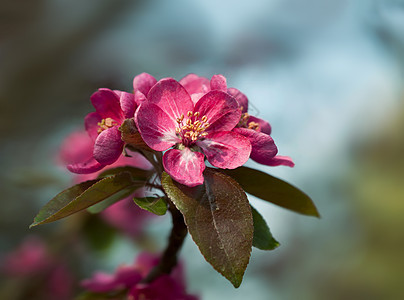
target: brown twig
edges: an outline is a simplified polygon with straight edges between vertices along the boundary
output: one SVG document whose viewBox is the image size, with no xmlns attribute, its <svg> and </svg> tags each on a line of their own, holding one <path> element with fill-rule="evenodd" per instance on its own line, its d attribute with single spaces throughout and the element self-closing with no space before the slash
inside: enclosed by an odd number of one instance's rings
<svg viewBox="0 0 404 300">
<path fill-rule="evenodd" d="M 184 222 L 183 216 L 177 208 L 170 202 L 169 210 L 172 216 L 173 225 L 169 239 L 167 247 L 162 255 L 161 259 L 158 265 L 154 268 L 151 271 L 142 281 L 144 283 L 149 283 L 164 274 L 169 274 L 172 270 L 177 264 L 177 260 L 178 254 L 183 244 L 185 238 L 187 234 L 187 228 Z"/>
</svg>

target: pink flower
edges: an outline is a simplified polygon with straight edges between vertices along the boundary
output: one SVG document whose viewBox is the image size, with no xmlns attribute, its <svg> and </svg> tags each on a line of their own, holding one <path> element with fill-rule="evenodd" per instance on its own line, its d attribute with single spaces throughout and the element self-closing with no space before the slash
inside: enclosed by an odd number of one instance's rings
<svg viewBox="0 0 404 300">
<path fill-rule="evenodd" d="M 293 167 L 294 164 L 291 158 L 287 156 L 278 156 L 277 154 L 278 150 L 271 136 L 271 125 L 266 121 L 248 114 L 248 98 L 241 92 L 234 88 L 227 88 L 226 78 L 221 75 L 214 75 L 210 81 L 206 78 L 198 76 L 194 74 L 189 74 L 179 81 L 191 95 L 192 99 L 198 99 L 205 93 L 212 90 L 220 90 L 227 93 L 236 99 L 242 112 L 240 121 L 236 127 L 232 131 L 244 136 L 249 139 L 252 147 L 250 158 L 259 163 L 270 166 L 274 166 L 283 165 Z"/>
<path fill-rule="evenodd" d="M 121 156 L 124 144 L 121 138 L 121 133 L 118 128 L 126 118 L 132 118 L 135 112 L 136 106 L 134 98 L 134 94 L 118 91 L 114 91 L 103 88 L 94 93 L 91 97 L 91 101 L 96 111 L 88 114 L 85 118 L 85 126 L 86 130 L 93 142 L 93 147 L 91 148 L 92 156 L 83 162 L 69 164 L 67 167 L 71 172 L 81 174 L 89 174 L 100 170 L 107 165 L 114 163 Z"/>
<path fill-rule="evenodd" d="M 28 276 L 37 274 L 42 272 L 49 268 L 53 263 L 52 259 L 48 255 L 47 250 L 45 244 L 37 237 L 33 236 L 26 238 L 19 248 L 5 256 L 2 263 L 2 271 L 7 274 L 11 276 Z"/>
<path fill-rule="evenodd" d="M 146 277 L 153 267 L 157 265 L 160 259 L 157 256 L 146 253 L 143 253 L 138 256 L 134 265 L 128 266 L 120 266 L 114 274 L 109 274 L 101 272 L 95 273 L 91 279 L 83 280 L 81 284 L 85 289 L 95 293 L 104 293 L 115 292 L 124 290 L 128 290 L 128 299 L 135 300 L 145 299 L 156 300 L 197 300 L 197 297 L 186 293 L 185 283 L 182 265 L 180 264 L 174 269 L 170 275 L 163 275 L 158 278 L 149 284 L 141 283 L 141 280 Z"/>
<path fill-rule="evenodd" d="M 51 254 L 46 245 L 41 239 L 35 236 L 28 236 L 17 249 L 3 257 L 1 263 L 1 272 L 9 279 L 20 278 L 17 293 L 21 295 L 30 295 L 32 299 L 42 299 L 46 300 L 55 299 L 66 300 L 71 299 L 73 287 L 73 277 L 65 262 L 56 257 Z M 11 290 L 8 292 L 12 293 L 16 291 Z M 36 284 L 33 287 L 32 283 Z"/>
<path fill-rule="evenodd" d="M 132 200 L 133 196 L 142 197 L 145 193 L 141 190 L 136 192 L 132 195 L 112 205 L 99 214 L 106 222 L 130 236 L 135 237 L 141 233 L 143 225 L 153 214 L 146 211 L 138 207 Z M 93 141 L 85 131 L 77 131 L 70 134 L 63 142 L 61 146 L 59 155 L 58 162 L 64 166 L 67 164 L 74 164 L 83 161 L 89 160 L 92 156 L 91 150 Z M 139 154 L 128 151 L 131 157 L 121 156 L 112 164 L 106 168 L 113 168 L 123 166 L 131 166 L 143 169 L 150 169 L 151 165 L 144 157 Z M 74 181 L 77 183 L 88 180 L 96 179 L 101 171 L 90 174 L 74 174 Z"/>
<path fill-rule="evenodd" d="M 160 81 L 151 88 L 145 101 L 139 107 L 135 115 L 136 124 L 145 143 L 151 148 L 157 151 L 164 151 L 175 146 L 163 154 L 163 165 L 166 172 L 177 181 L 188 186 L 194 186 L 202 184 L 204 180 L 202 174 L 205 168 L 204 156 L 215 167 L 232 169 L 241 166 L 247 161 L 251 151 L 251 146 L 249 140 L 240 134 L 231 131 L 239 122 L 241 114 L 236 100 L 228 94 L 217 90 L 206 93 L 194 104 L 190 95 L 182 85 L 173 79 L 167 78 Z"/>
</svg>

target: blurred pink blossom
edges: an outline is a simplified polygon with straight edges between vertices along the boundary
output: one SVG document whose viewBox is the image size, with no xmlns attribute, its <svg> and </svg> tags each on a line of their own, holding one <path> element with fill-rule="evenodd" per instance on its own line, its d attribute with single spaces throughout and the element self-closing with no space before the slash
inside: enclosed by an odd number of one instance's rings
<svg viewBox="0 0 404 300">
<path fill-rule="evenodd" d="M 60 300 L 67 300 L 71 299 L 73 287 L 73 277 L 66 264 L 61 259 L 54 256 L 50 253 L 45 244 L 40 238 L 33 236 L 28 236 L 17 249 L 9 253 L 2 258 L 2 262 L 1 273 L 9 279 L 16 278 L 24 279 L 20 284 L 19 289 L 24 290 L 25 288 L 30 291 L 34 288 L 36 294 L 40 295 L 40 299 L 49 300 L 57 299 Z M 32 283 L 36 284 L 32 287 Z"/>
<path fill-rule="evenodd" d="M 120 266 L 113 275 L 101 272 L 96 272 L 93 277 L 82 281 L 81 285 L 86 289 L 95 293 L 106 293 L 124 290 L 128 291 L 127 295 L 129 300 L 140 300 L 144 299 L 153 300 L 196 300 L 199 298 L 194 295 L 190 295 L 186 293 L 186 288 L 183 267 L 181 264 L 177 265 L 170 275 L 163 275 L 158 278 L 149 284 L 141 283 L 141 280 L 150 272 L 152 268 L 158 264 L 159 258 L 154 255 L 146 253 L 142 253 L 137 258 L 134 264 L 129 266 Z"/>
</svg>

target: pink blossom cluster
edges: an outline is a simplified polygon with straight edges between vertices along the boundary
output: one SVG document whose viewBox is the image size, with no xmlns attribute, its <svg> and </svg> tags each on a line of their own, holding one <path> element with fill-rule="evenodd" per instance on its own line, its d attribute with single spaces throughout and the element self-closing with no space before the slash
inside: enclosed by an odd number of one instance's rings
<svg viewBox="0 0 404 300">
<path fill-rule="evenodd" d="M 134 93 L 105 89 L 100 89 L 91 96 L 91 101 L 96 110 L 85 117 L 85 128 L 91 140 L 87 155 L 82 161 L 69 164 L 68 169 L 74 173 L 85 174 L 97 172 L 106 166 L 116 163 L 122 156 L 124 145 L 119 128 L 125 119 L 134 118 L 136 126 L 144 142 L 154 151 L 164 152 L 162 162 L 165 171 L 177 182 L 192 187 L 202 184 L 204 180 L 205 159 L 216 168 L 233 169 L 241 166 L 250 158 L 259 163 L 270 166 L 284 165 L 292 167 L 293 163 L 289 157 L 277 155 L 278 150 L 271 136 L 271 127 L 268 122 L 248 114 L 248 98 L 237 89 L 227 87 L 226 77 L 216 74 L 210 80 L 190 73 L 178 82 L 172 78 L 165 78 L 158 81 L 146 72 L 134 77 L 133 83 Z"/>
<path fill-rule="evenodd" d="M 170 275 L 166 274 L 159 277 L 150 283 L 142 283 L 142 280 L 146 277 L 153 267 L 157 265 L 159 261 L 159 257 L 148 253 L 141 253 L 137 258 L 133 265 L 125 265 L 118 267 L 114 274 L 99 272 L 94 273 L 93 277 L 89 279 L 83 280 L 81 284 L 85 289 L 94 293 L 111 293 L 123 291 L 127 293 L 128 300 L 140 300 L 144 299 L 155 300 L 198 300 L 197 296 L 186 293 L 183 268 L 181 264 L 177 265 Z"/>
<path fill-rule="evenodd" d="M 67 300 L 71 299 L 73 287 L 73 276 L 65 262 L 61 259 L 52 255 L 46 245 L 39 237 L 33 236 L 29 236 L 23 240 L 19 247 L 11 252 L 1 257 L 1 264 L 0 273 L 8 279 L 18 278 L 20 283 L 18 287 L 19 289 L 18 294 L 28 293 L 38 295 L 37 299 L 52 300 L 52 299 Z"/>
</svg>

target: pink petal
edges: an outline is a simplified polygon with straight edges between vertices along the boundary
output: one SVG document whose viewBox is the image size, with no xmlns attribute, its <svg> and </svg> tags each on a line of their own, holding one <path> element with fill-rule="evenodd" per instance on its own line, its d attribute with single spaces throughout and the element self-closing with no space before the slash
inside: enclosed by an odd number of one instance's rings
<svg viewBox="0 0 404 300">
<path fill-rule="evenodd" d="M 198 76 L 199 75 L 193 74 L 189 74 L 182 78 L 179 82 L 187 91 L 190 95 L 200 93 L 205 93 L 209 91 L 209 85 L 210 87 L 209 81 L 207 78 Z"/>
<path fill-rule="evenodd" d="M 67 165 L 67 169 L 72 172 L 78 174 L 90 174 L 98 171 L 105 167 L 105 165 L 101 164 L 92 157 L 87 161 L 82 163 L 72 164 Z"/>
<path fill-rule="evenodd" d="M 157 83 L 157 80 L 151 75 L 147 73 L 142 73 L 134 77 L 133 84 L 134 92 L 139 91 L 145 95 L 147 95 L 151 88 L 151 87 Z"/>
<path fill-rule="evenodd" d="M 248 111 L 248 98 L 241 92 L 238 89 L 234 88 L 229 88 L 227 91 L 230 95 L 234 97 L 242 108 L 242 112 L 244 113 Z"/>
<path fill-rule="evenodd" d="M 150 91 L 147 97 L 149 102 L 155 104 L 161 108 L 174 122 L 182 115 L 186 116 L 188 111 L 193 111 L 194 106 L 190 96 L 183 86 L 173 79 L 171 78 L 167 78 L 159 81 Z"/>
<path fill-rule="evenodd" d="M 259 131 L 268 135 L 272 134 L 271 133 L 271 128 L 270 124 L 266 121 L 262 119 L 258 118 L 254 116 L 250 116 L 248 120 L 248 122 L 255 122 L 259 124 Z"/>
<path fill-rule="evenodd" d="M 134 99 L 137 106 L 138 106 L 146 100 L 146 96 L 144 94 L 137 90 L 136 92 L 135 90 Z"/>
<path fill-rule="evenodd" d="M 116 279 L 117 283 L 122 284 L 127 288 L 129 288 L 134 285 L 138 283 L 142 278 L 141 274 L 140 273 L 135 266 L 122 266 L 117 269 L 116 274 Z"/>
<path fill-rule="evenodd" d="M 81 286 L 93 292 L 98 293 L 109 292 L 115 290 L 120 285 L 116 283 L 115 275 L 109 274 L 102 272 L 96 272 L 91 279 L 86 279 L 81 282 Z"/>
<path fill-rule="evenodd" d="M 194 110 L 196 112 L 200 112 L 200 118 L 203 116 L 207 116 L 208 122 L 210 125 L 207 129 L 208 132 L 221 131 L 230 131 L 240 122 L 241 112 L 238 108 L 238 104 L 236 100 L 228 94 L 221 91 L 214 90 L 216 91 L 211 91 L 204 95 L 197 103 Z"/>
<path fill-rule="evenodd" d="M 63 165 L 70 164 L 74 164 L 89 160 L 93 157 L 93 149 L 94 141 L 91 139 L 86 131 L 76 131 L 71 133 L 68 137 L 65 138 L 60 148 L 59 159 Z"/>
<path fill-rule="evenodd" d="M 223 75 L 217 74 L 219 75 L 213 75 L 211 79 L 210 84 L 211 90 L 219 90 L 225 92 L 227 92 L 227 84 L 226 79 Z"/>
<path fill-rule="evenodd" d="M 171 118 L 158 106 L 146 100 L 136 111 L 135 118 L 136 125 L 145 143 L 151 148 L 157 151 L 164 151 L 180 141 L 176 134 L 175 129 L 178 124 Z"/>
<path fill-rule="evenodd" d="M 117 122 L 121 123 L 124 118 L 119 99 L 118 95 L 111 90 L 103 88 L 104 89 L 100 89 L 91 96 L 91 101 L 97 112 L 103 119 L 107 118 L 111 118 Z"/>
<path fill-rule="evenodd" d="M 220 168 L 233 169 L 243 165 L 249 158 L 251 151 L 251 145 L 248 138 L 234 132 L 216 132 L 209 134 L 208 138 L 196 142 L 197 145 L 202 148 L 204 153 L 207 157 L 208 161 L 214 166 Z"/>
<path fill-rule="evenodd" d="M 95 142 L 94 146 L 94 150 L 93 154 L 95 159 L 100 163 L 106 165 L 112 164 L 119 158 L 122 153 L 124 143 L 121 139 L 121 133 L 116 125 L 103 131 L 99 134 Z"/>
<path fill-rule="evenodd" d="M 187 148 L 182 149 L 184 150 L 171 149 L 166 152 L 163 157 L 163 165 L 166 172 L 176 181 L 180 183 L 191 187 L 199 185 L 204 182 L 203 174 L 204 168 L 205 170 L 204 155 L 199 152 L 194 152 Z"/>
<path fill-rule="evenodd" d="M 278 150 L 272 138 L 268 135 L 264 133 L 255 131 L 255 130 L 243 128 L 235 128 L 233 131 L 246 137 L 249 139 L 252 147 L 251 155 L 250 157 L 255 161 L 262 164 L 268 165 L 269 162 L 273 160 L 278 151 Z"/>
<path fill-rule="evenodd" d="M 294 167 L 295 164 L 294 163 L 290 157 L 286 156 L 276 156 L 273 158 L 264 165 L 273 166 L 278 166 L 282 165 L 285 166 Z"/>
<path fill-rule="evenodd" d="M 86 131 L 93 141 L 96 139 L 99 133 L 98 134 L 98 129 L 100 129 L 100 126 L 97 124 L 100 123 L 102 121 L 102 117 L 97 113 L 95 112 L 94 112 L 87 114 L 87 115 L 84 120 L 85 126 Z"/>
<path fill-rule="evenodd" d="M 120 100 L 120 105 L 123 112 L 125 118 L 132 118 L 134 117 L 134 113 L 137 106 L 135 102 L 134 95 L 134 94 L 121 91 L 114 91 L 118 96 Z"/>
</svg>

